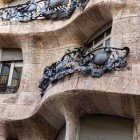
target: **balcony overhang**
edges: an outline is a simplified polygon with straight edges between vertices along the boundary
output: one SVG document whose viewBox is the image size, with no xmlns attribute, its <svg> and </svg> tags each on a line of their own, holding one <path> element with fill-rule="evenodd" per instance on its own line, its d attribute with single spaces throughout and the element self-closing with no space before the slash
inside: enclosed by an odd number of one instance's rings
<svg viewBox="0 0 140 140">
<path fill-rule="evenodd" d="M 7 4 L 11 2 L 12 1 L 14 0 L 0 0 L 0 6 L 2 6 L 2 7 Z"/>
<path fill-rule="evenodd" d="M 97 1 L 85 1 L 88 3 L 84 3 L 84 8 L 79 6 L 80 7 L 74 7 L 77 8 L 73 10 L 71 14 L 67 16 L 62 13 L 60 13 L 60 9 L 56 12 L 55 13 L 56 16 L 53 14 L 49 14 L 49 16 L 39 17 L 32 17 L 31 15 L 29 19 L 27 19 L 23 20 L 15 18 L 7 18 L 7 17 L 0 21 L 0 31 L 1 35 L 8 34 L 21 34 L 19 35 L 26 34 L 32 34 L 48 32 L 54 32 L 54 31 L 63 29 L 68 26 L 79 23 L 75 26 L 79 26 L 80 21 L 81 22 L 84 24 L 85 23 L 94 24 L 98 25 L 95 30 L 97 29 L 98 31 L 98 26 L 103 26 L 102 22 L 103 23 L 104 21 L 104 24 L 108 22 L 112 19 L 113 19 L 113 13 L 112 13 L 115 7 L 119 8 L 123 6 L 125 4 L 122 2 L 108 0 L 106 1 L 95 0 Z M 2 11 L 11 7 L 7 7 L 7 8 L 0 9 Z M 68 4 L 72 7 L 72 4 L 69 2 Z M 26 2 L 25 6 L 29 6 Z M 61 7 L 65 8 L 63 6 L 59 6 Z M 58 7 L 56 7 L 56 11 L 58 8 Z M 19 5 L 19 7 L 23 7 L 21 6 Z M 23 13 L 26 14 L 26 12 Z M 18 6 L 13 6 L 16 7 Z M 84 10 L 81 9 L 83 8 Z M 90 26 L 86 27 L 87 28 Z"/>
</svg>

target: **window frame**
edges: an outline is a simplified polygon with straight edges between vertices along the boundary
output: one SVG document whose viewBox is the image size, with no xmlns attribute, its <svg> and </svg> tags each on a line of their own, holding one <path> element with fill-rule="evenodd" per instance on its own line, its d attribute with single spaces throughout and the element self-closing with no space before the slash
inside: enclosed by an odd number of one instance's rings
<svg viewBox="0 0 140 140">
<path fill-rule="evenodd" d="M 8 80 L 5 86 L 5 88 L 12 87 L 14 87 L 12 84 L 13 77 L 14 71 L 14 69 L 19 67 L 20 69 L 20 66 L 23 70 L 23 60 L 5 60 L 7 61 L 3 60 L 2 59 L 2 55 L 3 49 L 0 49 L 0 76 L 2 76 L 2 69 L 5 64 L 6 67 L 6 63 L 9 63 L 9 71 Z M 18 87 L 19 89 L 20 83 L 20 82 L 19 80 L 19 85 L 18 83 L 15 87 L 16 89 Z M 12 92 L 12 93 L 16 93 L 18 91 L 16 90 L 16 92 Z M 21 80 L 21 78 L 18 79 Z"/>
<path fill-rule="evenodd" d="M 105 46 L 107 46 L 105 44 L 108 39 L 112 40 L 111 39 L 111 34 L 107 35 L 106 36 L 106 31 L 104 34 L 104 38 L 97 43 L 95 45 L 93 40 L 93 47 L 95 48 L 101 45 L 102 43 L 104 47 Z"/>
<path fill-rule="evenodd" d="M 105 44 L 108 39 L 110 39 L 110 43 L 111 41 L 111 31 L 110 34 L 107 35 L 107 32 L 106 32 L 110 27 L 112 31 L 112 22 L 109 23 L 102 28 L 97 31 L 90 39 L 88 42 L 87 44 L 86 42 L 86 46 L 88 46 L 88 44 L 92 43 L 91 47 L 88 49 L 93 48 L 95 48 L 101 45 L 102 44 L 103 44 L 103 48 L 104 47 L 107 45 Z M 95 39 L 101 35 L 102 33 L 103 35 L 103 39 L 102 39 L 98 42 L 95 44 Z"/>
<path fill-rule="evenodd" d="M 13 74 L 15 66 L 16 67 L 22 67 L 23 69 L 23 61 L 19 61 L 21 62 L 17 61 L 0 61 L 0 75 L 1 75 L 3 64 L 3 62 L 5 63 L 9 62 L 10 63 L 10 67 L 8 81 L 7 86 L 11 86 L 12 82 Z"/>
</svg>

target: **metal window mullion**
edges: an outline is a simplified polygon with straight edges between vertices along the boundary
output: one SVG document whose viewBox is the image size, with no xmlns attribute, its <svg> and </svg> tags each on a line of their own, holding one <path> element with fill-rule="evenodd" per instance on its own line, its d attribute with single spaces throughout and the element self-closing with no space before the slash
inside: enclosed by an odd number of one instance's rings
<svg viewBox="0 0 140 140">
<path fill-rule="evenodd" d="M 105 46 L 105 44 L 106 40 L 104 38 L 103 42 L 103 46 Z"/>
<path fill-rule="evenodd" d="M 95 47 L 95 41 L 93 40 L 92 48 L 94 45 Z"/>
<path fill-rule="evenodd" d="M 105 39 L 106 40 L 109 38 L 111 38 L 111 34 L 110 34 L 106 36 Z"/>
<path fill-rule="evenodd" d="M 101 40 L 96 44 L 93 46 L 96 47 L 104 43 L 104 40 L 103 39 Z"/>
<path fill-rule="evenodd" d="M 105 41 L 110 38 L 111 38 L 111 35 L 106 36 L 105 39 L 104 37 Z"/>
<path fill-rule="evenodd" d="M 10 68 L 9 76 L 8 81 L 8 82 L 7 86 L 11 86 L 12 79 L 14 68 L 15 63 L 13 62 L 12 61 Z"/>
<path fill-rule="evenodd" d="M 106 42 L 109 38 L 111 43 L 111 35 L 110 35 L 106 37 L 104 42 L 106 43 Z"/>
<path fill-rule="evenodd" d="M 17 62 L 19 63 L 15 63 L 15 67 L 23 67 L 23 62 Z"/>
<path fill-rule="evenodd" d="M 104 34 L 103 42 L 103 46 L 105 46 L 106 38 L 106 31 Z"/>
<path fill-rule="evenodd" d="M 93 40 L 97 37 L 103 33 L 112 26 L 112 22 L 110 22 L 110 23 L 106 25 L 95 33 L 90 39 L 89 42 Z"/>
<path fill-rule="evenodd" d="M 0 49 L 0 73 L 1 75 L 2 68 L 2 64 L 1 60 L 2 54 L 2 49 Z"/>
<path fill-rule="evenodd" d="M 0 74 L 1 76 L 2 68 L 2 63 L 0 61 Z"/>
<path fill-rule="evenodd" d="M 2 58 L 2 49 L 0 49 L 0 61 Z"/>
</svg>

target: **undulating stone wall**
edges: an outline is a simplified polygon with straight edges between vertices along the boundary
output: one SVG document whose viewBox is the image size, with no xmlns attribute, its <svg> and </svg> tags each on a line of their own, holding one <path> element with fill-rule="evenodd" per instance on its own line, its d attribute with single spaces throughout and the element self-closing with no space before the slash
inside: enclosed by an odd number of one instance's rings
<svg viewBox="0 0 140 140">
<path fill-rule="evenodd" d="M 18 91 L 15 95 L 0 95 L 0 131 L 0 139 L 5 139 L 9 137 L 27 140 L 31 139 L 38 140 L 53 140 L 56 136 L 63 125 L 66 124 L 66 140 L 76 140 L 76 132 L 80 116 L 82 116 L 95 113 L 113 115 L 127 118 L 134 119 L 134 133 L 133 140 L 140 140 L 140 101 L 139 97 L 140 91 L 140 83 L 139 44 L 140 32 L 139 28 L 140 24 L 140 4 L 139 0 L 90 0 L 90 1 L 84 11 L 76 10 L 70 19 L 59 21 L 46 21 L 38 20 L 26 23 L 12 22 L 6 22 L 4 21 L 0 23 L 0 48 L 21 48 L 23 53 L 24 64 L 20 87 Z M 73 74 L 49 86 L 43 98 L 40 97 L 39 82 L 43 74 L 44 67 L 51 65 L 54 62 L 60 60 L 66 50 L 83 46 L 92 36 L 92 35 L 109 22 L 112 22 L 111 42 L 112 46 L 122 47 L 126 46 L 130 48 L 130 54 L 128 58 L 129 68 L 123 71 L 119 71 L 107 74 L 100 78 L 93 78 L 80 74 Z"/>
</svg>

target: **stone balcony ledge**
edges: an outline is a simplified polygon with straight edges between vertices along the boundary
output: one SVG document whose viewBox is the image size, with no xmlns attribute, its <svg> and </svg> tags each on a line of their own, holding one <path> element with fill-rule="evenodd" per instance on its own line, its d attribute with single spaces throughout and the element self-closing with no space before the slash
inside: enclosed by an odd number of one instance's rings
<svg viewBox="0 0 140 140">
<path fill-rule="evenodd" d="M 102 1 L 100 0 L 90 0 L 83 12 L 79 9 L 76 9 L 76 10 L 70 18 L 66 20 L 52 21 L 54 20 L 39 20 L 39 19 L 34 21 L 24 22 L 10 21 L 0 21 L 0 34 L 3 35 L 8 34 L 12 34 L 16 35 L 32 34 L 50 32 L 50 33 L 64 28 L 65 29 L 67 29 L 71 24 L 75 24 L 77 26 L 82 26 L 78 24 L 82 21 L 82 22 L 90 25 L 93 24 L 93 25 L 98 23 L 104 22 L 104 23 L 108 22 L 114 18 L 112 17 L 119 13 L 116 13 L 114 12 L 116 8 L 117 9 L 123 7 L 124 3 L 123 1 L 111 0 Z M 98 25 L 96 25 L 97 27 L 98 29 Z"/>
<path fill-rule="evenodd" d="M 138 71 L 134 72 L 133 71 L 137 69 L 138 70 L 140 66 L 140 65 L 134 65 L 131 70 L 125 71 L 116 72 L 111 74 L 105 74 L 103 77 L 99 78 L 94 78 L 80 74 L 74 74 L 70 77 L 68 76 L 64 79 L 60 81 L 49 86 L 43 97 L 41 98 L 38 97 L 38 100 L 34 101 L 30 101 L 32 100 L 28 98 L 25 98 L 25 101 L 19 99 L 23 96 L 19 96 L 23 93 L 19 93 L 15 96 L 10 96 L 9 99 L 12 98 L 16 101 L 12 103 L 13 102 L 6 103 L 6 99 L 8 102 L 8 96 L 6 95 L 2 95 L 4 100 L 0 105 L 1 110 L 1 114 L 0 118 L 6 119 L 7 118 L 13 120 L 21 120 L 25 118 L 29 118 L 33 116 L 34 114 L 38 114 L 40 111 L 43 105 L 48 104 L 52 101 L 64 107 L 65 104 L 61 102 L 65 101 L 65 102 L 69 101 L 69 98 L 75 98 L 72 96 L 76 95 L 80 103 L 80 98 L 82 98 L 82 94 L 84 96 L 88 96 L 89 99 L 91 95 L 92 95 L 95 102 L 94 96 L 100 98 L 104 98 L 100 100 L 102 100 L 102 104 L 108 104 L 105 97 L 106 95 L 109 100 L 109 101 L 116 111 L 117 113 L 116 106 L 117 108 L 121 105 L 118 106 L 118 100 L 112 99 L 115 98 L 119 98 L 119 102 L 120 102 L 120 98 L 124 97 L 133 100 L 134 96 L 139 96 L 140 90 L 140 76 L 135 76 L 140 73 Z M 21 111 L 23 107 L 27 112 L 32 111 L 30 114 L 28 113 L 25 114 L 25 111 L 22 111 L 23 115 L 13 115 L 15 114 L 19 114 L 15 112 L 17 112 L 17 108 L 21 109 Z M 62 111 L 60 107 L 56 105 L 55 105 L 60 112 Z M 12 116 L 4 112 L 13 112 Z M 103 112 L 107 114 L 110 113 L 105 111 L 107 109 L 102 109 L 106 112 Z M 13 107 L 10 110 L 8 106 Z M 133 117 L 134 113 L 129 116 Z M 97 105 L 101 103 L 97 101 Z M 51 107 L 49 105 L 45 107 Z M 108 105 L 108 108 L 110 108 L 110 105 Z M 80 104 L 84 104 L 84 102 Z M 118 115 L 120 115 L 119 112 Z M 6 109 L 1 109 L 4 108 Z M 96 113 L 97 109 L 95 112 Z"/>
</svg>

